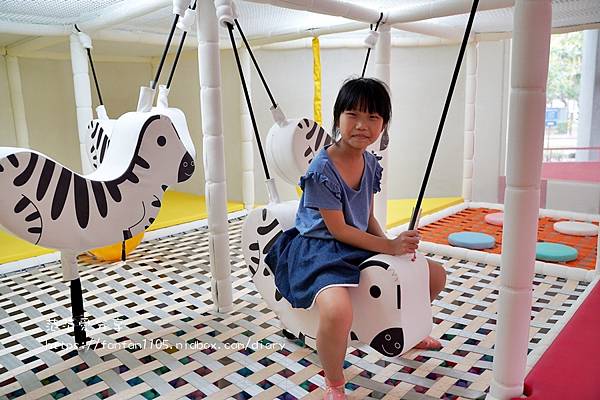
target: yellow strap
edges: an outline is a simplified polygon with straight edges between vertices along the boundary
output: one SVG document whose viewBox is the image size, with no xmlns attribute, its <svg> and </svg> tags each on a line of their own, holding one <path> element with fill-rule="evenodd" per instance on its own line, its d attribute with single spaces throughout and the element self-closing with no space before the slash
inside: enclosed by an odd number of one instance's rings
<svg viewBox="0 0 600 400">
<path fill-rule="evenodd" d="M 312 41 L 313 59 L 313 69 L 314 91 L 314 120 L 320 125 L 322 125 L 322 116 L 321 81 L 321 73 L 320 50 L 320 46 L 318 37 L 313 37 Z"/>
</svg>

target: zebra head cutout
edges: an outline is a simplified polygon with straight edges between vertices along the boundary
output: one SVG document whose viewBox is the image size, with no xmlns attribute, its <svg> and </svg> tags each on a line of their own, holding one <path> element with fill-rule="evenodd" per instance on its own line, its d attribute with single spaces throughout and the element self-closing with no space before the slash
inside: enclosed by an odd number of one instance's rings
<svg viewBox="0 0 600 400">
<path fill-rule="evenodd" d="M 305 118 L 297 120 L 287 120 L 284 125 L 275 124 L 270 130 L 267 137 L 266 153 L 269 163 L 279 176 L 290 184 L 296 185 L 299 179 L 305 172 L 308 166 L 319 150 L 332 142 L 332 137 L 318 124 L 312 120 Z"/>
<path fill-rule="evenodd" d="M 14 234 L 32 243 L 60 250 L 82 251 L 103 246 L 129 238 L 141 232 L 153 222 L 159 210 L 164 192 L 169 185 L 187 180 L 191 177 L 195 167 L 193 157 L 188 153 L 170 119 L 165 116 L 146 113 L 127 113 L 117 120 L 114 129 L 115 133 L 102 163 L 95 172 L 84 176 L 76 173 L 39 152 L 15 148 L 0 148 L 0 223 Z"/>
</svg>

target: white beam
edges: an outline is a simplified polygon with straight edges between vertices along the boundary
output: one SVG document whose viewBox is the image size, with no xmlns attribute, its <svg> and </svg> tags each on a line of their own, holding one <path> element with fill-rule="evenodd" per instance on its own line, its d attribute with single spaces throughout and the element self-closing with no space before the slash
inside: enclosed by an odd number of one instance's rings
<svg viewBox="0 0 600 400">
<path fill-rule="evenodd" d="M 461 40 L 464 34 L 464 29 L 450 26 L 431 23 L 429 22 L 419 21 L 417 22 L 397 23 L 393 25 L 393 28 L 404 31 L 410 32 L 452 40 Z"/>
<path fill-rule="evenodd" d="M 455 41 L 432 37 L 404 37 L 402 38 L 391 38 L 391 45 L 393 48 L 402 47 L 423 47 L 453 45 L 460 43 L 459 39 Z M 364 39 L 356 38 L 322 38 L 320 41 L 320 49 L 337 48 L 357 48 L 366 49 Z M 258 48 L 271 50 L 282 49 L 291 49 L 312 48 L 311 38 L 303 38 L 297 40 L 278 43 L 273 43 L 257 47 Z"/>
<path fill-rule="evenodd" d="M 20 41 L 15 44 L 7 46 L 6 50 L 8 55 L 19 57 L 25 56 L 39 50 L 61 43 L 65 42 L 66 38 L 61 36 L 46 36 L 42 37 L 38 37 L 30 40 Z"/>
<path fill-rule="evenodd" d="M 408 7 L 400 7 L 389 11 L 386 22 L 393 24 L 418 21 L 434 18 L 464 14 L 469 12 L 473 4 L 473 0 L 430 0 L 429 2 L 421 3 Z M 481 0 L 478 6 L 478 11 L 490 10 L 513 7 L 515 0 Z"/>
<path fill-rule="evenodd" d="M 376 23 L 380 17 L 380 11 L 370 8 L 347 2 L 340 0 L 247 0 L 256 3 L 268 4 L 284 8 L 313 12 L 321 14 L 342 17 L 358 21 L 369 23 Z"/>
<path fill-rule="evenodd" d="M 18 23 L 9 21 L 3 21 L 0 25 L 0 33 L 34 36 L 67 36 L 72 32 L 73 26 L 71 25 L 51 25 Z"/>
<path fill-rule="evenodd" d="M 274 30 L 265 35 L 250 37 L 248 39 L 251 44 L 256 45 L 262 45 L 290 41 L 310 37 L 320 36 L 338 33 L 345 33 L 369 28 L 369 24 L 358 22 L 352 22 L 350 23 L 342 24 L 308 30 L 299 28 Z"/>
<path fill-rule="evenodd" d="M 94 62 L 112 62 L 135 63 L 144 63 L 148 64 L 151 63 L 152 57 L 125 56 L 101 55 L 94 54 Z M 21 56 L 20 58 L 38 59 L 53 60 L 71 60 L 70 53 L 39 52 L 29 53 Z"/>
<path fill-rule="evenodd" d="M 532 282 L 534 273 L 539 209 L 541 168 L 545 125 L 546 90 L 552 18 L 552 0 L 517 0 L 515 4 L 511 76 L 510 107 L 507 152 L 507 166 L 499 296 L 496 342 L 493 366 L 493 376 L 488 399 L 506 400 L 521 396 L 523 392 L 529 337 L 532 297 Z"/>
</svg>

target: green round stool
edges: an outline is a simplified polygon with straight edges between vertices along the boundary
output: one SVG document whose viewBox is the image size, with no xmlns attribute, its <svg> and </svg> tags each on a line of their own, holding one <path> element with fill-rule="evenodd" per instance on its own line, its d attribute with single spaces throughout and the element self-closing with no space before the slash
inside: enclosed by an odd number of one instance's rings
<svg viewBox="0 0 600 400">
<path fill-rule="evenodd" d="M 558 262 L 565 262 L 572 261 L 576 259 L 578 255 L 578 251 L 573 247 L 557 243 L 541 242 L 536 243 L 536 259 L 541 261 Z"/>
</svg>

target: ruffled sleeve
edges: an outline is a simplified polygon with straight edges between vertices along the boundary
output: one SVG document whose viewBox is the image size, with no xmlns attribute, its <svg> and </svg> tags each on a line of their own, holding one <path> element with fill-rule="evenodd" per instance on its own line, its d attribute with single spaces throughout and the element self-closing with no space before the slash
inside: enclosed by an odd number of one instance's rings
<svg viewBox="0 0 600 400">
<path fill-rule="evenodd" d="M 379 163 L 379 162 L 376 158 L 375 161 L 375 166 L 373 180 L 373 193 L 377 193 L 381 191 L 381 181 L 383 169 Z"/>
<path fill-rule="evenodd" d="M 326 171 L 319 172 L 317 171 L 310 171 L 300 179 L 299 185 L 303 191 L 304 201 L 304 206 L 309 208 L 320 209 L 318 208 L 342 210 L 342 201 L 341 188 L 334 178 L 327 175 Z"/>
</svg>

